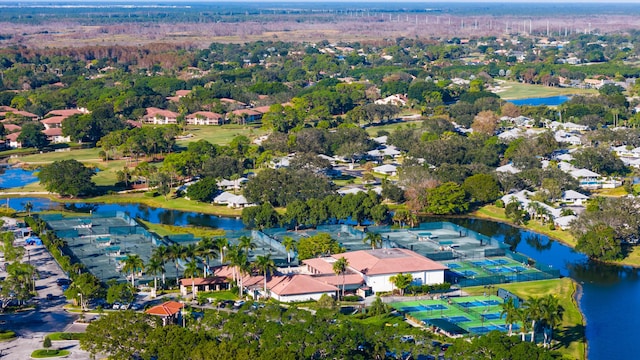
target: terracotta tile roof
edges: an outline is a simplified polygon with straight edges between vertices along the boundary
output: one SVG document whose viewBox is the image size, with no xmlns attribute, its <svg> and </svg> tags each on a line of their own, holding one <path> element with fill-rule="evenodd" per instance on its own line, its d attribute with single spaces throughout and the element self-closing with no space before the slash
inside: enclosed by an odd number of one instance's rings
<svg viewBox="0 0 640 360">
<path fill-rule="evenodd" d="M 208 285 L 212 285 L 225 283 L 227 282 L 226 277 L 214 276 L 215 277 L 199 278 L 194 278 L 193 281 L 189 278 L 185 278 L 181 279 L 180 280 L 181 285 L 186 286 L 191 286 L 193 282 L 196 286 Z"/>
<path fill-rule="evenodd" d="M 191 92 L 191 90 L 177 90 L 176 92 L 176 96 L 181 97 L 183 97 L 189 95 Z"/>
<path fill-rule="evenodd" d="M 268 112 L 271 106 L 259 106 L 261 107 L 256 107 L 252 109 L 256 111 L 263 114 Z"/>
<path fill-rule="evenodd" d="M 242 102 L 233 99 L 227 98 L 220 98 L 220 101 L 223 102 L 238 105 L 242 106 L 246 106 L 246 104 Z"/>
<path fill-rule="evenodd" d="M 343 282 L 343 275 L 334 275 L 336 274 L 331 275 L 325 274 L 327 275 L 313 276 L 313 279 L 323 282 L 327 284 L 333 285 L 337 287 L 342 286 Z M 363 284 L 364 280 L 360 274 L 350 273 L 352 274 L 344 274 L 344 284 L 348 286 L 351 285 L 356 285 Z"/>
<path fill-rule="evenodd" d="M 338 259 L 342 257 L 346 258 L 349 264 L 349 267 L 365 275 L 376 275 L 426 271 L 445 270 L 447 267 L 407 249 L 392 248 L 390 249 L 381 249 L 357 251 L 332 255 L 333 258 Z"/>
<path fill-rule="evenodd" d="M 11 132 L 20 131 L 21 129 L 21 127 L 17 125 L 13 124 L 3 124 L 3 126 L 7 132 Z"/>
<path fill-rule="evenodd" d="M 54 116 L 52 117 L 46 118 L 42 120 L 41 119 L 41 123 L 46 124 L 60 124 L 68 117 L 64 116 Z"/>
<path fill-rule="evenodd" d="M 19 136 L 20 134 L 20 132 L 14 132 L 16 133 L 12 133 L 5 136 L 5 139 L 11 141 L 15 142 Z"/>
<path fill-rule="evenodd" d="M 51 115 L 67 117 L 78 114 L 83 114 L 83 112 L 77 109 L 60 109 L 58 110 L 53 110 L 46 114 L 45 116 L 51 116 Z"/>
<path fill-rule="evenodd" d="M 186 119 L 197 119 L 198 117 L 199 116 L 204 118 L 213 119 L 219 119 L 223 118 L 223 115 L 214 112 L 206 111 L 200 111 L 193 113 L 186 116 Z"/>
<path fill-rule="evenodd" d="M 146 310 L 146 314 L 156 315 L 165 317 L 174 315 L 180 311 L 184 306 L 184 304 L 178 302 L 172 301 L 168 301 L 164 303 L 153 307 Z"/>
<path fill-rule="evenodd" d="M 157 116 L 171 118 L 177 118 L 180 114 L 177 113 L 169 110 L 166 110 L 153 107 L 145 108 L 147 113 L 145 117 L 148 118 L 152 118 Z"/>
<path fill-rule="evenodd" d="M 238 115 L 245 115 L 252 116 L 261 115 L 262 113 L 255 111 L 251 109 L 238 109 L 240 110 L 235 110 L 230 113 L 232 113 Z"/>
<path fill-rule="evenodd" d="M 62 128 L 51 128 L 41 131 L 47 136 L 62 136 Z"/>
<path fill-rule="evenodd" d="M 270 290 L 272 292 L 280 296 L 306 294 L 328 292 L 333 292 L 338 290 L 337 287 L 318 280 L 308 275 L 300 274 L 289 275 L 273 276 L 270 281 L 268 281 L 267 286 Z"/>
<path fill-rule="evenodd" d="M 331 258 L 328 259 L 324 258 L 313 258 L 307 259 L 301 262 L 306 265 L 311 273 L 324 274 L 330 274 L 334 273 L 332 264 L 335 259 Z"/>
</svg>

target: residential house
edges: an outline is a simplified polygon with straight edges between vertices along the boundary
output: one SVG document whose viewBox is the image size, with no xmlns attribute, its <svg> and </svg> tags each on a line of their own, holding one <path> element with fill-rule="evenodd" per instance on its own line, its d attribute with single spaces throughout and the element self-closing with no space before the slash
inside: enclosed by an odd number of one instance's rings
<svg viewBox="0 0 640 360">
<path fill-rule="evenodd" d="M 585 189 L 597 189 L 601 187 L 601 184 L 599 180 L 601 178 L 600 174 L 594 172 L 587 169 L 577 169 L 569 172 L 569 174 L 573 177 L 579 181 L 579 186 Z"/>
<path fill-rule="evenodd" d="M 57 144 L 60 143 L 67 143 L 71 141 L 70 136 L 64 136 L 62 132 L 62 128 L 50 128 L 44 130 L 43 133 L 47 136 L 47 140 L 51 143 Z"/>
<path fill-rule="evenodd" d="M 56 116 L 69 117 L 75 115 L 79 115 L 88 113 L 87 109 L 81 108 L 77 108 L 79 109 L 63 109 L 53 110 L 44 115 L 46 116 L 44 117 Z"/>
<path fill-rule="evenodd" d="M 580 132 L 585 131 L 589 129 L 589 127 L 585 125 L 581 125 L 570 122 L 564 122 L 564 123 L 556 121 L 553 121 L 548 124 L 548 127 L 555 131 L 557 130 L 561 130 L 562 129 L 569 132 L 573 131 L 577 131 Z"/>
<path fill-rule="evenodd" d="M 589 198 L 589 196 L 583 194 L 573 190 L 566 190 L 562 195 L 562 199 L 561 197 L 562 202 L 572 205 L 583 206 Z"/>
<path fill-rule="evenodd" d="M 577 146 L 582 144 L 581 138 L 577 135 L 569 132 L 566 132 L 562 130 L 559 130 L 554 133 L 554 137 L 557 142 L 562 143 L 568 143 L 568 144 Z"/>
<path fill-rule="evenodd" d="M 518 169 L 511 163 L 504 165 L 497 168 L 496 167 L 496 172 L 508 173 L 515 174 L 519 173 L 521 170 Z"/>
<path fill-rule="evenodd" d="M 350 187 L 348 188 L 342 188 L 338 190 L 337 191 L 338 194 L 343 196 L 349 194 L 354 194 L 354 195 L 361 192 L 365 192 L 365 190 L 359 187 Z"/>
<path fill-rule="evenodd" d="M 6 146 L 13 149 L 22 147 L 22 143 L 17 140 L 20 134 L 20 132 L 14 132 L 16 133 L 12 133 L 5 136 Z"/>
<path fill-rule="evenodd" d="M 559 228 L 563 230 L 566 230 L 570 228 L 571 222 L 572 222 L 578 217 L 574 215 L 568 215 L 566 216 L 562 216 L 554 219 L 554 225 Z"/>
<path fill-rule="evenodd" d="M 165 110 L 153 107 L 146 108 L 146 113 L 143 117 L 144 121 L 151 124 L 162 125 L 173 124 L 177 124 L 177 119 L 179 115 L 178 113 L 169 110 Z"/>
<path fill-rule="evenodd" d="M 238 122 L 246 123 L 251 122 L 259 121 L 262 117 L 262 113 L 251 109 L 237 109 L 239 110 L 234 110 L 227 114 L 227 119 L 230 120 L 234 118 L 238 119 Z"/>
<path fill-rule="evenodd" d="M 176 95 L 171 97 L 167 97 L 168 100 L 174 102 L 179 102 L 180 98 L 187 96 L 191 93 L 191 90 L 177 90 L 176 93 Z"/>
<path fill-rule="evenodd" d="M 242 195 L 237 195 L 228 199 L 227 200 L 227 206 L 230 208 L 243 208 L 248 207 L 256 205 L 251 203 Z"/>
<path fill-rule="evenodd" d="M 180 279 L 180 294 L 185 297 L 189 294 L 189 288 L 192 287 L 196 289 L 191 289 L 191 292 L 196 296 L 198 291 L 216 291 L 225 290 L 229 288 L 229 283 L 226 277 L 216 276 L 213 276 L 205 278 L 186 278 Z"/>
<path fill-rule="evenodd" d="M 4 127 L 5 131 L 5 133 L 12 133 L 21 131 L 21 126 L 13 124 L 7 123 L 3 123 L 2 126 Z"/>
<path fill-rule="evenodd" d="M 215 204 L 228 205 L 228 201 L 236 197 L 236 195 L 225 191 L 218 195 L 214 197 L 213 201 Z"/>
<path fill-rule="evenodd" d="M 398 167 L 394 165 L 389 164 L 385 164 L 377 167 L 374 167 L 373 170 L 375 172 L 391 176 L 395 176 L 397 175 Z"/>
<path fill-rule="evenodd" d="M 233 180 L 229 180 L 223 179 L 217 182 L 217 186 L 222 189 L 225 190 L 240 190 L 243 184 L 247 182 L 249 180 L 245 177 L 243 177 Z"/>
<path fill-rule="evenodd" d="M 62 128 L 62 122 L 68 117 L 64 116 L 54 116 L 52 117 L 47 117 L 40 121 L 44 126 L 46 130 L 47 129 Z"/>
<path fill-rule="evenodd" d="M 222 125 L 224 122 L 224 116 L 220 114 L 212 112 L 206 111 L 199 111 L 192 114 L 187 115 L 185 119 L 187 125 Z"/>
<path fill-rule="evenodd" d="M 408 99 L 406 95 L 400 94 L 394 94 L 382 99 L 375 100 L 374 103 L 380 105 L 395 105 L 401 107 L 403 107 L 407 105 Z"/>
<path fill-rule="evenodd" d="M 26 111 L 22 111 L 8 106 L 0 106 L 0 117 L 9 119 L 14 118 L 20 118 L 18 117 L 27 118 L 33 120 L 38 120 L 39 116 L 35 114 Z"/>
<path fill-rule="evenodd" d="M 181 311 L 184 306 L 184 304 L 174 301 L 167 301 L 167 302 L 150 308 L 145 311 L 145 313 L 152 315 L 161 317 L 162 319 L 163 327 L 171 324 L 178 324 L 182 321 L 182 316 Z"/>
<path fill-rule="evenodd" d="M 377 160 L 381 160 L 385 157 L 387 156 L 393 158 L 395 158 L 402 154 L 401 153 L 395 146 L 386 146 L 382 148 L 369 151 L 367 153 L 368 156 Z"/>
</svg>

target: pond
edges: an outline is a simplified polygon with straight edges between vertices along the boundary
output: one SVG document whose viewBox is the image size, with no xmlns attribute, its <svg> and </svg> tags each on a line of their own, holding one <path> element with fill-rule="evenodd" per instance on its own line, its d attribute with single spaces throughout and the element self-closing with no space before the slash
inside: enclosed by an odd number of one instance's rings
<svg viewBox="0 0 640 360">
<path fill-rule="evenodd" d="M 32 183 L 39 182 L 38 178 L 34 175 L 36 171 L 34 170 L 27 170 L 20 168 L 15 167 L 11 167 L 4 165 L 6 166 L 0 166 L 0 189 L 8 189 L 21 187 Z"/>
<path fill-rule="evenodd" d="M 557 96 L 537 98 L 525 98 L 523 99 L 505 100 L 519 106 L 523 105 L 536 106 L 542 105 L 551 106 L 557 106 L 562 104 L 571 98 L 568 96 L 560 95 L 562 96 Z"/>
<path fill-rule="evenodd" d="M 488 220 L 459 218 L 437 218 L 432 221 L 449 221 L 494 238 L 509 244 L 511 249 L 526 255 L 535 260 L 560 270 L 561 274 L 572 278 L 582 285 L 581 308 L 587 320 L 586 334 L 589 347 L 587 356 L 591 359 L 631 359 L 636 357 L 636 350 L 635 326 L 640 323 L 640 307 L 635 306 L 636 299 L 640 298 L 640 270 L 628 267 L 603 265 L 588 260 L 586 256 L 570 248 L 543 235 Z M 50 209 L 65 209 L 71 211 L 123 211 L 151 222 L 178 225 L 186 225 L 190 224 L 216 227 L 229 230 L 243 229 L 242 220 L 173 210 L 151 208 L 144 205 L 128 204 L 61 204 L 40 198 L 9 199 L 8 206 L 21 211 L 27 201 L 32 201 L 34 211 Z"/>
</svg>

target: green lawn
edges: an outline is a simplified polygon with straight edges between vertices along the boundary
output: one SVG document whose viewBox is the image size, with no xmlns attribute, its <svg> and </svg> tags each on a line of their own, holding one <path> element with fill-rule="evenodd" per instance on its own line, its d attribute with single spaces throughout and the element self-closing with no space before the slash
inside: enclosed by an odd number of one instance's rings
<svg viewBox="0 0 640 360">
<path fill-rule="evenodd" d="M 248 125 L 226 124 L 228 125 L 216 126 L 187 126 L 185 130 L 185 134 L 192 134 L 195 136 L 182 140 L 177 143 L 185 145 L 191 142 L 204 139 L 214 144 L 221 145 L 227 145 L 235 136 L 242 135 L 246 136 L 252 139 L 267 133 L 267 131 L 261 129 L 259 125 Z"/>
<path fill-rule="evenodd" d="M 74 333 L 60 332 L 56 332 L 48 335 L 47 335 L 50 339 L 51 341 L 72 340 L 80 340 L 83 336 L 84 338 L 84 333 Z"/>
<path fill-rule="evenodd" d="M 188 226 L 176 226 L 161 224 L 155 224 L 144 220 L 138 219 L 148 230 L 155 233 L 160 236 L 163 236 L 179 234 L 192 234 L 196 237 L 201 237 L 206 236 L 208 237 L 223 236 L 225 235 L 225 231 L 221 229 L 215 229 L 202 227 Z"/>
<path fill-rule="evenodd" d="M 551 294 L 558 297 L 559 303 L 564 309 L 562 322 L 554 334 L 554 339 L 560 342 L 554 346 L 554 350 L 559 351 L 567 357 L 573 359 L 586 359 L 586 351 L 587 347 L 585 335 L 585 326 L 584 319 L 574 297 L 577 289 L 577 284 L 570 278 L 507 284 L 498 285 L 503 288 L 526 300 L 528 297 L 539 297 Z M 481 295 L 487 291 L 483 286 L 465 288 L 464 290 L 470 294 L 475 295 Z"/>
<path fill-rule="evenodd" d="M 40 349 L 32 352 L 31 357 L 34 358 L 42 358 L 59 357 L 66 356 L 70 354 L 70 351 L 66 350 L 59 350 L 49 349 L 51 350 L 44 349 Z"/>
<path fill-rule="evenodd" d="M 530 221 L 525 225 L 521 225 L 520 227 L 546 235 L 567 245 L 572 247 L 576 247 L 576 240 L 570 232 L 559 229 L 550 230 L 549 225 L 544 225 L 536 221 Z M 504 209 L 491 205 L 485 205 L 470 214 L 471 216 L 508 223 L 515 226 L 504 214 Z"/>
<path fill-rule="evenodd" d="M 503 91 L 496 93 L 503 99 L 521 99 L 526 98 L 547 97 L 563 95 L 584 94 L 596 94 L 597 90 L 587 89 L 566 88 L 558 87 L 549 87 L 541 85 L 533 85 L 510 81 L 506 81 L 501 84 Z"/>
<path fill-rule="evenodd" d="M 420 120 L 418 121 L 405 121 L 397 123 L 381 125 L 379 126 L 370 126 L 365 129 L 370 136 L 377 137 L 377 133 L 383 130 L 391 133 L 395 130 L 399 128 L 403 128 L 407 126 L 413 126 L 420 127 L 424 121 Z"/>
</svg>

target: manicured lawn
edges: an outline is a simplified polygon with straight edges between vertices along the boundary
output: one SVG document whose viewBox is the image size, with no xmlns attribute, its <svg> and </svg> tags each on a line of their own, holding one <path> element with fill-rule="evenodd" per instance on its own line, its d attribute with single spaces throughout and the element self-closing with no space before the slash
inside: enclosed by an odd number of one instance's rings
<svg viewBox="0 0 640 360">
<path fill-rule="evenodd" d="M 531 220 L 525 225 L 521 225 L 520 227 L 543 234 L 568 245 L 572 247 L 576 246 L 576 240 L 570 232 L 559 229 L 553 230 L 549 230 L 549 225 L 544 225 L 536 221 Z M 486 205 L 471 213 L 470 215 L 475 217 L 488 219 L 508 223 L 515 226 L 504 214 L 504 209 L 491 205 Z"/>
<path fill-rule="evenodd" d="M 503 288 L 515 294 L 519 297 L 526 300 L 530 297 L 541 297 L 550 294 L 552 294 L 558 298 L 560 304 L 564 310 L 562 321 L 554 333 L 554 340 L 561 342 L 554 346 L 554 350 L 558 350 L 567 357 L 573 359 L 586 359 L 586 344 L 584 319 L 574 298 L 577 288 L 577 284 L 570 278 L 559 279 L 506 284 L 498 285 Z M 483 286 L 465 288 L 464 290 L 470 294 L 475 295 L 481 295 L 487 291 Z"/>
<path fill-rule="evenodd" d="M 13 159 L 12 162 L 19 162 L 39 164 L 48 163 L 55 161 L 74 159 L 81 162 L 92 161 L 96 162 L 101 160 L 99 155 L 100 148 L 92 148 L 90 149 L 82 149 L 58 152 L 45 152 L 47 153 L 29 155 Z"/>
<path fill-rule="evenodd" d="M 391 124 L 387 124 L 378 126 L 370 126 L 365 129 L 370 136 L 376 137 L 378 132 L 383 130 L 392 133 L 399 128 L 403 128 L 407 126 L 413 126 L 420 127 L 424 121 L 420 120 L 421 121 L 405 121 Z"/>
<path fill-rule="evenodd" d="M 14 331 L 8 330 L 3 330 L 1 331 L 0 332 L 0 341 L 3 341 L 12 339 L 16 337 L 16 335 Z"/>
<path fill-rule="evenodd" d="M 504 91 L 497 93 L 502 99 L 517 99 L 530 98 L 547 97 L 563 95 L 582 94 L 595 94 L 597 91 L 590 89 L 563 88 L 559 87 L 549 87 L 541 85 L 535 85 L 519 83 L 519 82 L 507 81 L 501 84 L 501 87 Z"/>
<path fill-rule="evenodd" d="M 66 356 L 70 354 L 70 351 L 66 350 L 56 350 L 38 349 L 40 350 L 35 350 L 31 355 L 32 358 L 40 358 L 59 357 Z"/>
<path fill-rule="evenodd" d="M 146 221 L 138 219 L 138 221 L 144 224 L 150 231 L 155 233 L 161 236 L 173 235 L 178 234 L 185 234 L 189 233 L 192 234 L 196 237 L 201 237 L 206 236 L 211 237 L 220 236 L 224 236 L 225 231 L 221 229 L 215 229 L 200 227 L 184 226 L 176 226 L 160 224 L 156 224 Z"/>
<path fill-rule="evenodd" d="M 57 332 L 47 335 L 50 339 L 51 341 L 72 340 L 79 340 L 84 337 L 84 333 L 74 333 L 60 332 Z"/>
<path fill-rule="evenodd" d="M 625 196 L 628 194 L 624 187 L 616 187 L 618 188 L 608 189 L 601 189 L 593 190 L 594 195 L 610 197 L 620 197 Z"/>
<path fill-rule="evenodd" d="M 187 126 L 184 134 L 193 134 L 194 136 L 187 139 L 178 141 L 178 144 L 186 145 L 190 142 L 196 141 L 204 139 L 214 144 L 221 145 L 228 145 L 234 137 L 240 135 L 248 136 L 249 140 L 268 133 L 266 131 L 261 129 L 259 125 L 248 125 L 226 124 L 228 125 L 216 126 Z"/>
</svg>

